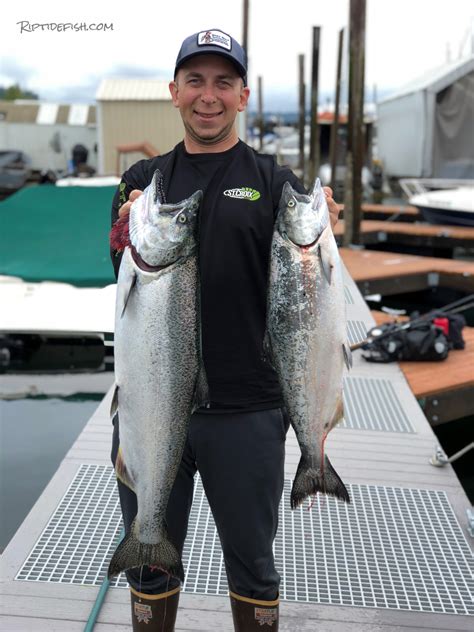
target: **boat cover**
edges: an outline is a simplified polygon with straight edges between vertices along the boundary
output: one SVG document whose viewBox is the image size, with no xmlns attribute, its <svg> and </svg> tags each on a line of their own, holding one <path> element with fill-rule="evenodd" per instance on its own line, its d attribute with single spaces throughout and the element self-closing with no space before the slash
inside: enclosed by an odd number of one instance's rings
<svg viewBox="0 0 474 632">
<path fill-rule="evenodd" d="M 110 212 L 112 200 L 116 187 L 56 187 L 52 185 L 42 185 L 23 188 L 0 203 L 0 275 L 11 275 L 30 281 L 48 280 L 65 282 L 84 287 L 101 287 L 115 282 L 109 251 Z"/>
</svg>

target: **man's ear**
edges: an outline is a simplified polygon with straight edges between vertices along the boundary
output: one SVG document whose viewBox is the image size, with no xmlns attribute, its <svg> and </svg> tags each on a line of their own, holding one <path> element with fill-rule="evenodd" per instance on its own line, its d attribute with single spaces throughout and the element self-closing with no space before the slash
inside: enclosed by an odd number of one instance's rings
<svg viewBox="0 0 474 632">
<path fill-rule="evenodd" d="M 176 81 L 171 81 L 169 84 L 169 89 L 173 103 L 174 107 L 179 107 L 179 99 L 178 95 L 179 91 L 178 89 L 178 85 Z"/>
<path fill-rule="evenodd" d="M 238 111 L 241 112 L 245 110 L 246 109 L 250 94 L 250 89 L 247 87 L 243 87 L 240 94 L 240 103 L 238 107 Z"/>
</svg>

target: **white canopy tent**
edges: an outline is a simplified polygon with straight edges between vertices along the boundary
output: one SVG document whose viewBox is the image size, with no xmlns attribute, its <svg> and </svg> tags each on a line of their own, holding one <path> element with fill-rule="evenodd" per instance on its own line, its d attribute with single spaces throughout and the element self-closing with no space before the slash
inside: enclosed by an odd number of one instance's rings
<svg viewBox="0 0 474 632">
<path fill-rule="evenodd" d="M 474 54 L 471 57 L 448 64 L 406 86 L 400 91 L 381 101 L 377 108 L 377 136 L 378 156 L 382 160 L 386 174 L 392 177 L 456 178 L 474 178 Z"/>
</svg>

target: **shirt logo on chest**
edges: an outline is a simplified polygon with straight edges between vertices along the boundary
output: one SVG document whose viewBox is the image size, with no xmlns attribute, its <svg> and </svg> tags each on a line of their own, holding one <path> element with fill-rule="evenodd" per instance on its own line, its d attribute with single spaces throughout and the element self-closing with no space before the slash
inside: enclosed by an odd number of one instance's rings
<svg viewBox="0 0 474 632">
<path fill-rule="evenodd" d="M 231 198 L 252 201 L 258 200 L 261 196 L 260 192 L 250 187 L 242 187 L 238 188 L 228 189 L 224 191 L 224 195 Z"/>
</svg>

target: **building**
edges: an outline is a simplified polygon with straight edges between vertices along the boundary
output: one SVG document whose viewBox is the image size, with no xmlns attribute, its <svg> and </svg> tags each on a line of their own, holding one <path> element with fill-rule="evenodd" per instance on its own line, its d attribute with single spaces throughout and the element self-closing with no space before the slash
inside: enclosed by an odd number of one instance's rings
<svg viewBox="0 0 474 632">
<path fill-rule="evenodd" d="M 474 54 L 469 58 L 447 64 L 423 77 L 382 101 L 378 105 L 377 135 L 378 155 L 382 161 L 386 174 L 391 177 L 458 178 L 474 178 Z"/>
<path fill-rule="evenodd" d="M 143 152 L 138 151 L 120 154 L 117 147 L 127 145 L 140 145 L 155 148 L 157 153 L 164 153 L 172 149 L 183 137 L 184 131 L 179 112 L 174 108 L 166 81 L 143 79 L 103 79 L 96 95 L 98 114 L 99 172 L 103 174 L 120 174 L 133 163 L 144 157 Z"/>
<path fill-rule="evenodd" d="M 5 101 L 1 100 L 0 105 L 0 150 L 5 151 L 12 150 L 23 151 L 31 160 L 30 168 L 35 171 L 60 170 L 67 171 L 68 163 L 72 157 L 72 148 L 77 144 L 83 145 L 88 151 L 88 165 L 97 168 L 96 106 L 84 104 L 68 104 L 48 103 L 35 100 L 25 100 Z"/>
</svg>

